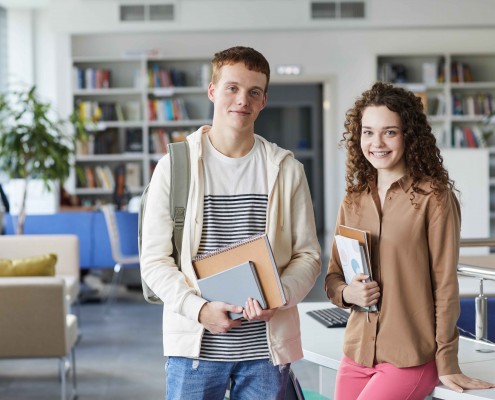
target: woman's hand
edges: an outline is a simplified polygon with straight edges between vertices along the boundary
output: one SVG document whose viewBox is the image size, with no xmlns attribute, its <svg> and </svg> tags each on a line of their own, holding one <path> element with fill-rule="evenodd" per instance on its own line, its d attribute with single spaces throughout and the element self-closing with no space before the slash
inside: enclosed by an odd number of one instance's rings
<svg viewBox="0 0 495 400">
<path fill-rule="evenodd" d="M 249 298 L 246 303 L 243 313 L 244 318 L 251 321 L 256 320 L 261 320 L 267 322 L 272 318 L 275 313 L 277 309 L 271 309 L 263 310 L 256 299 Z"/>
<path fill-rule="evenodd" d="M 459 374 L 453 374 L 440 376 L 439 378 L 442 383 L 449 388 L 457 392 L 463 392 L 464 389 L 482 389 L 495 388 L 495 384 L 490 383 L 483 381 L 479 379 L 471 378 L 461 373 Z"/>
<path fill-rule="evenodd" d="M 367 307 L 372 305 L 377 304 L 380 296 L 380 289 L 377 282 L 373 281 L 365 283 L 363 281 L 369 278 L 369 275 L 362 274 L 358 274 L 353 277 L 352 282 L 348 286 L 344 288 L 343 294 L 343 298 L 344 302 L 350 304 L 354 304 L 363 307 Z"/>
</svg>

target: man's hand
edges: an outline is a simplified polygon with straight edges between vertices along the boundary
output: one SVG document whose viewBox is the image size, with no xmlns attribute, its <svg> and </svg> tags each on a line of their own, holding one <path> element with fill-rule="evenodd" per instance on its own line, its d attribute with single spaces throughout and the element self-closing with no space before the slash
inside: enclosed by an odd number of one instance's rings
<svg viewBox="0 0 495 400">
<path fill-rule="evenodd" d="M 275 313 L 277 309 L 273 309 L 263 310 L 256 299 L 249 298 L 246 303 L 243 314 L 246 319 L 251 321 L 256 320 L 261 320 L 267 322 L 272 318 Z"/>
<path fill-rule="evenodd" d="M 209 331 L 214 334 L 219 334 L 227 332 L 234 327 L 241 326 L 241 320 L 231 320 L 226 312 L 243 313 L 243 307 L 232 305 L 226 303 L 213 301 L 215 302 L 206 302 L 201 309 L 199 315 L 199 322 Z"/>
<path fill-rule="evenodd" d="M 495 384 L 490 383 L 477 379 L 471 378 L 461 373 L 459 374 L 444 375 L 439 377 L 440 381 L 446 386 L 451 389 L 457 392 L 463 392 L 464 389 L 484 389 L 495 388 Z"/>
<path fill-rule="evenodd" d="M 343 294 L 343 298 L 344 302 L 350 304 L 354 304 L 363 307 L 367 307 L 372 305 L 377 304 L 380 296 L 380 289 L 377 282 L 373 281 L 366 283 L 362 282 L 370 277 L 364 274 L 358 274 L 353 277 L 352 282 L 348 286 L 344 288 Z"/>
</svg>

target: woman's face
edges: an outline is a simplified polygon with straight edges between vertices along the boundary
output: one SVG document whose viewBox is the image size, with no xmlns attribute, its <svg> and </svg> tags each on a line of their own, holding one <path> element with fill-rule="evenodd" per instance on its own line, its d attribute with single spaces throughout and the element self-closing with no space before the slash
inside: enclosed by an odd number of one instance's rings
<svg viewBox="0 0 495 400">
<path fill-rule="evenodd" d="M 397 175 L 397 179 L 403 176 L 405 172 L 405 160 L 404 158 L 405 146 L 401 120 L 398 114 L 389 110 L 386 106 L 370 106 L 365 109 L 362 117 L 361 148 L 367 160 L 377 169 L 379 174 L 383 172 L 390 173 Z"/>
</svg>

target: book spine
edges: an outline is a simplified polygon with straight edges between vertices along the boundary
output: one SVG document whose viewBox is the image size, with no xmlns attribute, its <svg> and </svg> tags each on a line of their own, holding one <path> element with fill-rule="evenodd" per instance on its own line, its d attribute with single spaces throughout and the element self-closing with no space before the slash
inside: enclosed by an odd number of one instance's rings
<svg viewBox="0 0 495 400">
<path fill-rule="evenodd" d="M 278 272 L 273 254 L 273 252 L 267 236 L 265 234 L 264 238 L 266 245 L 269 250 L 269 255 L 271 259 L 271 263 L 274 269 L 275 274 L 278 276 Z M 287 301 L 280 278 L 279 280 L 278 278 L 277 283 L 282 300 L 283 304 L 287 304 Z"/>
</svg>

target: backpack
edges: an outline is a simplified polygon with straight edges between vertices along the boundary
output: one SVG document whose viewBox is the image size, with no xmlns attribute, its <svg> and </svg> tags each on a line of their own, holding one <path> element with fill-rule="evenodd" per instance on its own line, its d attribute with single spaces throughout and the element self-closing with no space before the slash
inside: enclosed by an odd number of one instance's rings
<svg viewBox="0 0 495 400">
<path fill-rule="evenodd" d="M 289 372 L 288 382 L 287 384 L 285 400 L 304 400 L 304 395 L 299 382 L 292 369 L 290 369 Z"/>
<path fill-rule="evenodd" d="M 187 204 L 190 181 L 190 165 L 189 146 L 187 141 L 168 144 L 167 148 L 170 155 L 171 169 L 170 194 L 170 212 L 173 222 L 173 234 L 172 238 L 173 244 L 173 257 L 179 269 L 181 268 L 180 261 L 184 223 Z M 139 256 L 141 256 L 143 219 L 146 208 L 146 204 L 149 186 L 148 184 L 141 197 L 138 218 L 138 244 Z M 148 286 L 141 276 L 143 295 L 146 301 L 152 304 L 164 304 L 161 300 Z"/>
</svg>

